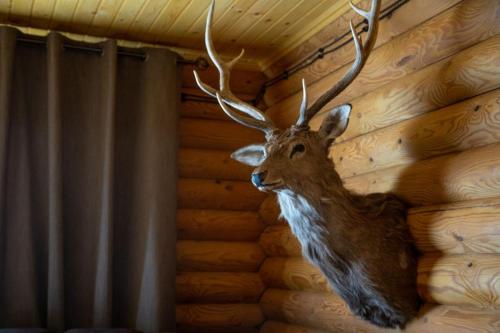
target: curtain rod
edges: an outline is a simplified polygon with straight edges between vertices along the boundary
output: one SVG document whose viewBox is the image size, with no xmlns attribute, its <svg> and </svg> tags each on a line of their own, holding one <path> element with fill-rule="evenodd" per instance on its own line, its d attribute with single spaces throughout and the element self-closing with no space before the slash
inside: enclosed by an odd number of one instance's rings
<svg viewBox="0 0 500 333">
<path fill-rule="evenodd" d="M 206 70 L 209 66 L 208 61 L 203 57 L 199 57 L 193 60 L 188 59 L 178 56 L 177 63 L 181 65 L 194 65 L 197 69 L 202 70 Z M 76 50 L 80 51 L 91 52 L 102 54 L 103 49 L 97 46 L 90 46 L 74 44 L 67 42 L 63 42 L 63 47 L 66 49 Z M 117 55 L 120 56 L 132 57 L 140 59 L 144 61 L 147 57 L 147 53 L 139 51 L 134 51 L 128 48 L 121 47 L 117 47 Z M 42 45 L 46 45 L 46 40 L 41 38 L 35 37 L 18 36 L 17 41 L 24 43 L 38 44 Z"/>
</svg>

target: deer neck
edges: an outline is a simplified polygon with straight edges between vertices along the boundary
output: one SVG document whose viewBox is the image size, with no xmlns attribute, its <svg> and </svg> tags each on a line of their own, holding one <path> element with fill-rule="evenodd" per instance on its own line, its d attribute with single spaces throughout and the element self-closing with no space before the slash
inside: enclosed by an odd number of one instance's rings
<svg viewBox="0 0 500 333">
<path fill-rule="evenodd" d="M 304 251 L 308 248 L 320 247 L 324 250 L 324 245 L 328 243 L 327 238 L 330 228 L 327 228 L 327 224 L 337 224 L 340 230 L 345 229 L 343 225 L 348 221 L 344 218 L 346 214 L 353 215 L 351 211 L 356 197 L 343 187 L 340 177 L 333 169 L 331 165 L 329 165 L 322 177 L 318 177 L 317 183 L 308 183 L 307 185 L 297 186 L 297 189 L 285 189 L 278 192 L 278 201 L 281 209 L 281 213 L 288 222 L 292 231 L 301 244 Z"/>
</svg>

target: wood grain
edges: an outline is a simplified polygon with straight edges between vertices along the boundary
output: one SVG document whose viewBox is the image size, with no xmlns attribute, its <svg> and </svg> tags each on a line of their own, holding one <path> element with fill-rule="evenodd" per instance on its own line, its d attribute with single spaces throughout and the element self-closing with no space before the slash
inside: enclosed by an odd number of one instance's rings
<svg viewBox="0 0 500 333">
<path fill-rule="evenodd" d="M 338 173 L 343 178 L 370 172 L 398 165 L 406 165 L 423 159 L 492 144 L 500 141 L 500 89 L 409 120 L 375 131 L 335 145 L 331 150 L 330 155 L 334 162 Z M 498 83 L 500 87 L 500 38 L 498 51 L 499 57 Z"/>
<path fill-rule="evenodd" d="M 451 205 L 430 206 L 420 210 L 410 210 L 408 217 L 408 223 L 419 250 L 424 253 L 466 254 L 483 253 L 500 253 L 500 198 L 485 200 L 476 200 L 462 207 Z"/>
<path fill-rule="evenodd" d="M 280 218 L 280 209 L 277 203 L 277 199 L 275 194 L 271 192 L 265 199 L 262 203 L 259 209 L 259 213 L 263 220 L 266 225 L 284 224 L 286 223 L 283 218 Z"/>
<path fill-rule="evenodd" d="M 177 241 L 176 247 L 177 255 L 177 271 L 182 271 L 227 272 L 256 272 L 265 256 L 263 252 L 257 244 L 253 242 L 228 242 L 206 241 Z"/>
<path fill-rule="evenodd" d="M 324 330 L 341 333 L 350 333 L 355 332 L 359 333 L 384 332 L 384 330 L 378 328 L 354 316 L 350 311 L 347 306 L 339 297 L 332 294 L 320 293 L 290 291 L 275 289 L 267 289 L 263 295 L 260 302 L 264 315 L 269 319 Z"/>
<path fill-rule="evenodd" d="M 346 187 L 359 193 L 387 192 L 391 191 L 399 195 L 408 202 L 415 206 L 429 205 L 500 196 L 500 144 L 493 144 L 487 146 L 417 162 L 409 166 L 399 166 L 345 179 L 344 182 Z"/>
<path fill-rule="evenodd" d="M 176 299 L 177 303 L 250 303 L 257 303 L 265 288 L 263 283 L 258 274 L 254 273 L 220 272 L 178 272 L 176 278 Z"/>
<path fill-rule="evenodd" d="M 251 176 L 252 168 L 230 158 L 232 151 L 201 149 L 190 149 L 186 148 L 179 150 L 178 155 L 179 176 L 186 178 L 200 178 L 226 180 L 240 180 L 249 181 Z"/>
<path fill-rule="evenodd" d="M 208 328 L 213 327 L 226 327 L 237 328 L 254 327 L 260 324 L 264 321 L 264 316 L 258 304 L 178 304 L 176 307 L 176 323 L 180 325 Z"/>
<path fill-rule="evenodd" d="M 353 316 L 342 301 L 335 295 L 323 293 L 288 291 L 273 289 L 268 289 L 261 299 L 261 305 L 264 313 L 268 319 L 325 330 L 331 332 L 351 332 L 399 332 L 392 330 L 383 330 L 361 321 Z M 500 311 L 491 309 L 483 309 L 478 307 L 425 304 L 421 309 L 417 318 L 410 323 L 402 332 L 411 333 L 459 333 L 482 332 L 495 333 L 499 331 L 500 325 Z"/>
<path fill-rule="evenodd" d="M 301 77 L 309 84 L 313 83 L 354 60 L 354 45 L 350 43 L 332 53 L 327 54 L 321 59 L 290 76 L 287 80 L 281 81 L 268 89 L 265 97 L 267 105 L 271 106 L 301 89 Z M 375 48 L 389 42 L 396 37 L 408 31 L 459 2 L 460 0 L 435 1 L 431 0 L 421 0 L 407 3 L 396 11 L 389 17 L 380 21 L 378 34 Z M 319 48 L 337 38 L 344 32 L 349 30 L 349 22 L 352 18 L 355 23 L 361 21 L 361 17 L 350 10 L 337 20 L 333 21 L 320 32 L 308 40 L 267 69 L 266 74 L 273 76 L 279 74 L 286 68 L 308 55 L 314 52 Z M 369 8 L 369 2 L 365 0 L 360 2 L 359 6 L 363 8 Z M 394 2 L 388 1 L 382 1 L 382 9 Z M 345 37 L 342 41 L 347 40 Z"/>
<path fill-rule="evenodd" d="M 180 147 L 185 148 L 216 149 L 225 150 L 234 150 L 253 143 L 265 142 L 262 133 L 256 130 L 246 127 L 235 122 L 199 119 L 191 119 L 185 118 L 180 120 L 179 124 L 180 142 Z"/>
<path fill-rule="evenodd" d="M 485 307 L 500 307 L 500 255 L 496 254 L 467 254 L 465 255 L 450 255 L 442 257 L 436 256 L 425 256 L 420 259 L 418 265 L 418 285 L 420 294 L 427 302 L 452 305 L 467 305 Z"/>
<path fill-rule="evenodd" d="M 263 73 L 258 71 L 254 71 L 233 69 L 231 72 L 231 79 L 230 84 L 232 93 L 243 93 L 251 95 L 256 95 L 264 81 L 265 77 Z M 219 87 L 219 74 L 214 65 L 211 64 L 207 70 L 199 71 L 198 72 L 203 82 L 213 87 Z M 192 65 L 183 65 L 181 68 L 181 80 L 183 87 L 198 88 L 197 84 L 194 77 L 193 70 L 196 68 Z"/>
<path fill-rule="evenodd" d="M 353 108 L 353 114 L 347 130 L 337 141 L 337 143 L 414 117 L 452 104 L 498 88 L 500 84 L 499 73 L 500 55 L 500 36 L 497 35 L 438 62 L 374 90 L 367 94 L 351 101 Z M 311 123 L 312 128 L 317 128 L 325 114 L 316 117 Z"/>
<path fill-rule="evenodd" d="M 248 182 L 236 181 L 225 181 L 201 179 L 192 179 L 182 178 L 178 180 L 177 191 L 178 208 L 195 209 L 208 209 L 257 211 L 265 197 L 265 194 L 259 191 L 252 185 Z"/>
<path fill-rule="evenodd" d="M 259 332 L 262 333 L 327 333 L 326 331 L 320 330 L 315 329 L 297 325 L 289 324 L 277 321 L 267 320 L 261 327 Z"/>
<path fill-rule="evenodd" d="M 254 211 L 235 211 L 213 210 L 185 209 L 179 209 L 177 212 L 177 239 L 182 240 L 214 240 L 237 241 L 257 241 L 264 228 L 262 221 L 258 213 Z"/>
<path fill-rule="evenodd" d="M 267 257 L 264 261 L 260 269 L 260 275 L 265 284 L 268 288 L 287 289 L 301 291 L 322 291 L 326 292 L 331 290 L 324 276 L 318 269 L 301 257 L 291 257 L 287 258 L 283 257 Z"/>
<path fill-rule="evenodd" d="M 220 120 L 229 121 L 228 117 L 222 110 L 217 102 L 215 100 L 213 103 L 207 102 L 203 102 L 187 100 L 183 100 L 181 104 L 181 108 L 180 113 L 181 117 L 186 118 L 195 118 L 216 120 Z"/>
<path fill-rule="evenodd" d="M 500 3 L 495 0 L 464 0 L 457 5 L 418 26 L 418 27 L 396 38 L 373 51 L 363 71 L 349 87 L 333 101 L 326 106 L 325 110 L 334 105 L 346 102 L 380 87 L 385 84 L 405 76 L 462 50 L 499 33 L 500 29 L 500 22 L 497 18 L 497 13 L 500 7 Z M 301 93 L 297 93 L 270 107 L 268 113 L 280 126 L 284 127 L 293 123 L 297 116 L 296 110 L 300 103 Z M 311 85 L 308 87 L 309 100 L 314 101 L 336 82 L 341 78 L 350 65 L 348 64 Z"/>
<path fill-rule="evenodd" d="M 262 247 L 267 256 L 271 257 L 294 256 L 301 256 L 301 247 L 299 242 L 293 234 L 290 229 L 288 225 L 274 225 L 272 226 L 268 226 L 261 235 L 259 241 L 260 246 Z"/>
</svg>

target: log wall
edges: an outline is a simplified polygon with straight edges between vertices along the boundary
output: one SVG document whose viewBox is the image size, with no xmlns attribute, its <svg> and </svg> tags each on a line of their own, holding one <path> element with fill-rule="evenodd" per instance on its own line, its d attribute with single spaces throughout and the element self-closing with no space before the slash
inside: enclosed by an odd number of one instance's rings
<svg viewBox="0 0 500 333">
<path fill-rule="evenodd" d="M 500 332 L 500 43 L 500 2 L 494 0 L 429 1 L 409 1 L 381 25 L 379 39 L 366 66 L 353 84 L 328 106 L 349 102 L 354 106 L 348 129 L 331 148 L 330 155 L 347 187 L 359 193 L 394 191 L 413 205 L 407 219 L 421 255 L 418 266 L 418 289 L 425 303 L 418 318 L 409 324 L 404 332 Z M 266 227 L 260 237 L 260 244 L 266 257 L 258 272 L 267 288 L 260 301 L 263 313 L 268 318 L 259 332 L 386 332 L 356 318 L 348 311 L 344 302 L 333 293 L 321 273 L 302 258 L 300 245 L 284 221 L 279 220 L 275 201 L 270 196 L 261 204 L 260 213 Z M 304 76 L 309 84 L 309 101 L 313 101 L 343 75 L 353 57 L 352 47 L 348 46 L 269 90 L 266 97 L 270 115 L 280 126 L 289 126 L 295 119 L 301 96 L 299 80 Z M 318 128 L 327 111 L 327 107 L 310 123 L 313 130 Z M 345 31 L 350 13 L 340 20 L 332 31 Z M 313 38 L 303 49 L 313 49 Z M 327 32 L 321 32 L 316 40 L 322 40 Z"/>
<path fill-rule="evenodd" d="M 229 158 L 232 150 L 252 142 L 263 140 L 261 134 L 228 120 L 217 104 L 186 100 L 181 103 L 178 196 L 177 227 L 177 276 L 176 280 L 177 324 L 179 332 L 201 332 L 256 333 L 264 318 L 259 302 L 265 287 L 257 271 L 266 256 L 257 242 L 264 226 L 258 210 L 265 196 L 254 188 L 249 181 L 251 170 Z M 263 80 L 262 73 L 235 71 L 232 76 L 234 82 L 233 89 L 241 98 L 246 99 L 255 95 Z M 196 87 L 191 71 L 183 69 L 183 91 L 193 94 L 203 95 Z M 200 74 L 210 83 L 214 84 L 218 77 L 211 69 Z"/>
</svg>

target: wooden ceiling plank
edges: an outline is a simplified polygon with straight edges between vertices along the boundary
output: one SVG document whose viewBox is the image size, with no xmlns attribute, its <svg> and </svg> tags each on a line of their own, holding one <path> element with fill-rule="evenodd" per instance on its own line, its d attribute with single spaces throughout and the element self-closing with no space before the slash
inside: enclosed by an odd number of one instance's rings
<svg viewBox="0 0 500 333">
<path fill-rule="evenodd" d="M 66 0 L 62 1 L 56 1 L 53 12 L 51 16 L 51 21 L 49 24 L 49 29 L 67 31 L 71 30 L 70 25 L 74 18 L 77 9 L 79 4 L 79 0 Z"/>
<path fill-rule="evenodd" d="M 257 0 L 252 7 L 249 8 L 246 14 L 238 20 L 234 22 L 232 26 L 227 30 L 221 38 L 224 42 L 229 43 L 236 43 L 238 38 L 242 35 L 252 30 L 256 26 L 260 23 L 266 12 L 272 10 L 275 6 L 279 4 L 279 1 Z"/>
<path fill-rule="evenodd" d="M 30 14 L 30 21 L 29 26 L 35 26 L 39 28 L 48 28 L 50 25 L 51 19 L 54 12 L 55 7 L 57 0 L 35 0 L 33 3 L 32 10 Z"/>
<path fill-rule="evenodd" d="M 249 15 L 248 11 L 253 5 L 257 0 L 235 0 L 233 4 L 224 14 L 221 18 L 214 17 L 215 19 L 213 30 L 214 36 L 213 41 L 217 42 L 224 39 L 223 37 L 227 30 L 231 28 L 235 22 L 237 22 L 246 15 Z"/>
<path fill-rule="evenodd" d="M 203 40 L 204 38 L 204 32 L 205 28 L 206 16 L 208 9 L 208 5 L 205 11 L 201 16 L 199 16 L 186 33 L 187 36 L 194 39 Z M 232 4 L 234 0 L 219 0 L 216 4 L 214 15 L 214 20 L 213 24 L 214 28 L 221 17 L 222 18 Z"/>
<path fill-rule="evenodd" d="M 151 27 L 160 16 L 168 5 L 169 0 L 145 0 L 147 1 L 142 8 L 135 18 L 130 26 L 129 31 L 131 36 L 140 36 L 139 40 L 140 39 L 146 42 L 151 41 L 152 37 L 150 33 Z"/>
<path fill-rule="evenodd" d="M 0 22 L 4 22 L 8 21 L 11 5 L 11 0 L 0 0 Z"/>
<path fill-rule="evenodd" d="M 187 35 L 187 31 L 191 28 L 196 21 L 202 17 L 205 18 L 208 12 L 209 2 L 205 0 L 206 4 L 199 0 L 193 1 L 179 14 L 175 24 L 173 24 L 162 34 L 164 38 L 169 39 L 167 40 L 175 45 L 177 41 L 187 37 L 189 38 L 192 37 Z"/>
<path fill-rule="evenodd" d="M 94 17 L 93 22 L 89 29 L 87 33 L 93 35 L 98 36 L 102 36 L 109 35 L 109 29 L 122 7 L 128 0 L 102 0 L 98 11 Z"/>
<path fill-rule="evenodd" d="M 113 21 L 109 27 L 108 33 L 112 34 L 120 38 L 127 38 L 127 34 L 132 24 L 146 4 L 147 0 L 137 1 L 139 0 L 127 0 L 129 1 L 124 1 L 124 5 L 120 8 Z"/>
<path fill-rule="evenodd" d="M 286 9 L 286 14 L 283 8 L 283 12 L 280 16 L 279 13 L 273 13 L 271 17 L 269 17 L 272 21 L 268 24 L 264 26 L 260 31 L 256 30 L 251 36 L 245 37 L 245 36 L 239 39 L 239 43 L 255 44 L 258 39 L 265 34 L 267 35 L 271 31 L 275 31 L 279 29 L 279 25 L 283 29 L 290 25 L 290 22 L 287 20 L 290 13 L 295 12 L 299 9 L 302 4 L 302 1 L 285 1 L 286 6 L 281 6 Z M 311 5 L 314 3 L 310 0 L 309 4 Z"/>
<path fill-rule="evenodd" d="M 161 41 L 165 41 L 165 38 L 163 38 L 164 33 L 173 25 L 175 25 L 180 15 L 185 9 L 188 6 L 192 3 L 192 0 L 170 0 L 170 2 L 164 7 L 151 26 L 149 30 L 151 37 L 151 41 L 157 42 L 161 40 Z"/>
<path fill-rule="evenodd" d="M 265 61 L 261 61 L 261 67 L 265 67 L 277 60 L 295 47 L 321 30 L 325 26 L 345 13 L 349 8 L 348 3 L 340 0 L 333 3 L 330 1 L 323 2 L 320 7 L 317 7 L 301 17 L 292 25 L 286 30 L 281 32 L 274 40 L 270 40 L 266 46 L 272 46 L 273 52 L 267 53 Z M 352 2 L 356 4 L 360 2 L 360 0 L 353 0 Z M 273 37 L 273 34 L 266 34 L 265 36 Z M 291 16 L 287 20 L 292 21 Z"/>
<path fill-rule="evenodd" d="M 256 40 L 253 42 L 268 47 L 276 47 L 276 45 L 271 44 L 279 38 L 287 34 L 290 29 L 298 25 L 303 27 L 303 21 L 312 17 L 317 16 L 320 11 L 324 10 L 324 6 L 325 0 L 315 2 L 317 1 L 302 1 L 298 7 L 293 10 L 289 12 L 288 16 L 282 20 L 279 24 Z"/>
<path fill-rule="evenodd" d="M 33 0 L 17 0 L 11 2 L 11 7 L 9 17 L 9 19 L 14 21 L 15 22 L 21 20 L 25 20 L 25 21 L 29 20 L 30 15 L 32 10 Z"/>
</svg>

